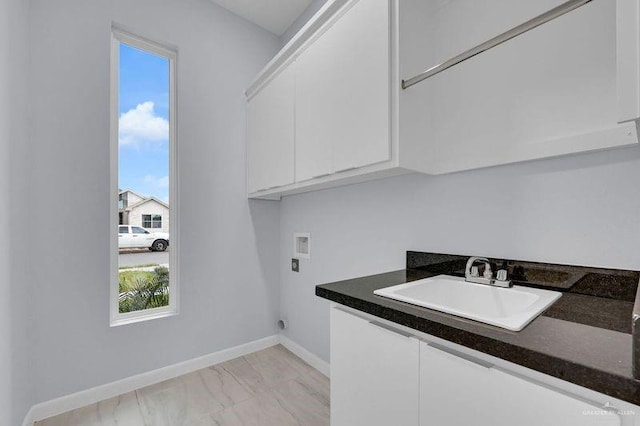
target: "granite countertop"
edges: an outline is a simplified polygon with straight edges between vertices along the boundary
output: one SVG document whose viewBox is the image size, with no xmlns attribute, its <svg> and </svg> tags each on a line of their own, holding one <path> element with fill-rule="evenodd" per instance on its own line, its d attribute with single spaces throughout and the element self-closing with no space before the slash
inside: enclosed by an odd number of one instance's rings
<svg viewBox="0 0 640 426">
<path fill-rule="evenodd" d="M 374 295 L 374 290 L 434 276 L 445 272 L 437 268 L 416 266 L 417 269 L 407 269 L 316 286 L 316 295 L 343 305 L 523 366 L 640 406 L 640 381 L 635 379 L 633 373 L 633 349 L 631 329 L 633 306 L 637 282 L 632 290 L 616 291 L 610 284 L 604 291 L 590 281 L 578 280 L 564 288 L 554 287 L 564 294 L 554 305 L 518 333 L 471 320 Z M 448 270 L 451 275 L 459 275 L 459 271 Z M 531 286 L 546 287 L 532 281 Z M 414 263 L 408 258 L 408 267 Z M 517 281 L 517 285 L 528 285 Z"/>
</svg>

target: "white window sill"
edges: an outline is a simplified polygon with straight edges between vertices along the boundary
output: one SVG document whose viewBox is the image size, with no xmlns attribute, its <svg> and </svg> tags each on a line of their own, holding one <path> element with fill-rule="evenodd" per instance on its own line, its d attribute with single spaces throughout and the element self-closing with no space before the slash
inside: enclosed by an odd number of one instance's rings
<svg viewBox="0 0 640 426">
<path fill-rule="evenodd" d="M 174 316 L 178 315 L 179 312 L 174 308 L 165 308 L 158 308 L 124 314 L 120 314 L 111 319 L 110 326 L 114 327 L 152 320 Z"/>
</svg>

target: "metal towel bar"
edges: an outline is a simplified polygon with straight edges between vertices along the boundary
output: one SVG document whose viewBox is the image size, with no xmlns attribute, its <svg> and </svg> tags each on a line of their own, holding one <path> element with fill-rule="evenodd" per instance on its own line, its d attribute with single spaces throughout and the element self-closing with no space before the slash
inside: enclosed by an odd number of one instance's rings
<svg viewBox="0 0 640 426">
<path fill-rule="evenodd" d="M 402 88 L 406 89 L 422 81 L 446 70 L 479 54 L 489 50 L 503 43 L 529 31 L 541 25 L 559 17 L 592 1 L 593 0 L 570 0 L 526 22 L 503 33 L 444 62 L 426 70 L 412 78 L 406 80 L 402 80 Z"/>
</svg>

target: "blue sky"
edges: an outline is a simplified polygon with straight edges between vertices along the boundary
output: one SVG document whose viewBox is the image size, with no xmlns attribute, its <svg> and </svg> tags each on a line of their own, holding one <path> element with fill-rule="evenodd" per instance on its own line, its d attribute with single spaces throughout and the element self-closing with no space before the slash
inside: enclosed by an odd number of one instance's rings
<svg viewBox="0 0 640 426">
<path fill-rule="evenodd" d="M 169 60 L 121 43 L 120 48 L 119 95 L 119 188 L 132 190 L 144 196 L 154 196 L 166 202 L 170 201 L 168 183 L 169 163 Z"/>
</svg>

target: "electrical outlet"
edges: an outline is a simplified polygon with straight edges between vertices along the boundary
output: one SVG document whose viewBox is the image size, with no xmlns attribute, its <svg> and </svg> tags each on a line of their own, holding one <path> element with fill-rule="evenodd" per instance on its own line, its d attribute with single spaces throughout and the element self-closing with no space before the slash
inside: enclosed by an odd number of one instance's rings
<svg viewBox="0 0 640 426">
<path fill-rule="evenodd" d="M 297 272 L 299 272 L 299 259 L 297 259 L 293 258 L 291 261 L 291 267 L 292 271 Z"/>
</svg>

